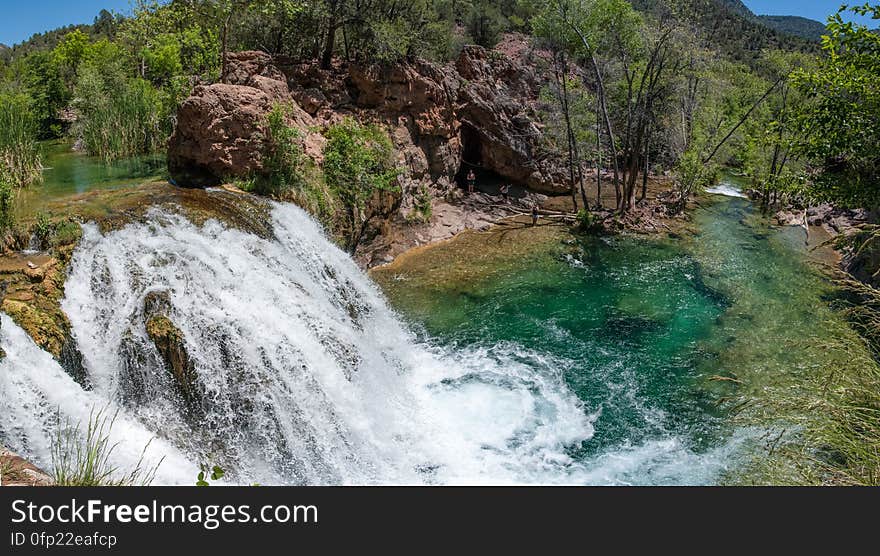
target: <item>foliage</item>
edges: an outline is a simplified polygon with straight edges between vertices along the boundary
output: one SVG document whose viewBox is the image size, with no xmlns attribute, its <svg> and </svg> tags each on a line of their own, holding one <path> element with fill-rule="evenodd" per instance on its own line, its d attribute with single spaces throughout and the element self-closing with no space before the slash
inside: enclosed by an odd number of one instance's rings
<svg viewBox="0 0 880 556">
<path fill-rule="evenodd" d="M 166 134 L 162 128 L 162 105 L 158 92 L 145 79 L 125 77 L 122 68 L 109 62 L 103 63 L 85 63 L 81 66 L 76 86 L 74 103 L 80 115 L 76 129 L 89 153 L 108 160 L 155 151 L 163 145 Z"/>
<path fill-rule="evenodd" d="M 324 153 L 324 171 L 326 182 L 339 198 L 347 212 L 347 246 L 352 252 L 358 246 L 367 218 L 367 203 L 376 193 L 398 190 L 396 184 L 399 170 L 393 163 L 391 142 L 384 130 L 375 125 L 363 125 L 349 117 L 331 127 L 326 131 L 327 143 Z"/>
<path fill-rule="evenodd" d="M 82 234 L 82 229 L 79 223 L 75 220 L 71 218 L 53 218 L 51 214 L 44 212 L 37 213 L 33 223 L 30 228 L 30 232 L 37 241 L 38 249 L 46 250 L 64 245 L 70 245 L 76 243 L 80 238 Z"/>
<path fill-rule="evenodd" d="M 14 212 L 15 190 L 14 186 L 4 177 L 0 176 L 0 232 L 6 231 L 12 227 L 14 223 Z"/>
<path fill-rule="evenodd" d="M 40 245 L 47 245 L 52 234 L 53 228 L 52 223 L 48 214 L 44 212 L 39 212 L 36 217 L 33 229 L 33 233 Z"/>
<path fill-rule="evenodd" d="M 734 5 L 725 5 L 717 0 L 632 0 L 633 6 L 640 10 L 656 14 L 660 17 L 674 18 L 686 23 L 694 29 L 696 36 L 701 43 L 711 44 L 713 49 L 726 59 L 735 63 L 741 63 L 751 66 L 759 59 L 762 52 L 769 49 L 814 53 L 817 49 L 814 41 L 779 32 L 765 24 L 739 2 Z"/>
<path fill-rule="evenodd" d="M 803 17 L 793 16 L 760 15 L 759 17 L 762 23 L 782 33 L 799 37 L 812 41 L 819 42 L 826 31 L 825 25 L 817 21 Z"/>
<path fill-rule="evenodd" d="M 747 471 L 749 481 L 767 484 L 793 484 L 843 486 L 880 486 L 880 366 L 877 362 L 876 344 L 868 343 L 874 350 L 854 348 L 853 331 L 843 323 L 829 322 L 823 349 L 835 356 L 835 362 L 820 368 L 810 367 L 807 375 L 799 375 L 795 382 L 785 382 L 777 386 L 767 386 L 773 391 L 747 395 L 737 402 L 737 419 L 747 425 L 770 426 L 768 452 Z M 837 284 L 842 288 L 843 298 L 834 302 L 856 326 L 860 335 L 866 325 L 875 335 L 880 326 L 880 292 L 862 283 L 842 278 Z"/>
<path fill-rule="evenodd" d="M 828 19 L 828 35 L 823 38 L 824 57 L 818 69 L 795 74 L 795 82 L 802 95 L 814 100 L 800 105 L 796 116 L 797 152 L 807 158 L 816 169 L 816 176 L 805 192 L 813 199 L 832 201 L 842 205 L 880 207 L 880 152 L 877 148 L 880 137 L 880 36 L 863 26 L 844 22 L 841 11 Z M 867 5 L 851 8 L 854 12 L 880 18 L 880 6 Z"/>
<path fill-rule="evenodd" d="M 211 486 L 209 481 L 217 481 L 223 478 L 225 471 L 220 466 L 215 465 L 209 469 L 209 474 L 204 468 L 198 473 L 196 486 L 203 487 Z"/>
<path fill-rule="evenodd" d="M 260 194 L 278 196 L 292 188 L 301 189 L 304 185 L 303 169 L 305 162 L 305 158 L 301 145 L 301 136 L 297 129 L 287 124 L 287 120 L 292 113 L 292 107 L 284 104 L 275 104 L 267 116 L 265 145 L 263 154 L 264 160 L 265 174 L 255 178 L 255 191 Z"/>
<path fill-rule="evenodd" d="M 595 233 L 601 230 L 603 227 L 602 221 L 591 212 L 585 209 L 580 209 L 576 215 L 577 229 L 583 233 Z"/>
<path fill-rule="evenodd" d="M 296 128 L 288 124 L 292 111 L 292 106 L 281 103 L 274 105 L 266 118 L 263 153 L 264 171 L 237 182 L 237 186 L 246 191 L 292 201 L 314 214 L 326 224 L 331 225 L 336 203 L 335 197 L 325 184 L 319 168 L 303 152 L 301 132 Z"/>
<path fill-rule="evenodd" d="M 16 187 L 24 187 L 40 180 L 42 171 L 40 150 L 36 141 L 37 125 L 29 100 L 25 94 L 10 90 L 6 91 L 0 90 L 0 179 Z"/>
<path fill-rule="evenodd" d="M 413 196 L 413 210 L 408 216 L 408 220 L 425 223 L 430 221 L 433 211 L 433 200 L 430 191 L 425 186 L 420 186 Z"/>
<path fill-rule="evenodd" d="M 110 435 L 118 414 L 108 415 L 102 410 L 91 410 L 84 431 L 79 424 L 74 424 L 67 420 L 61 420 L 52 440 L 52 474 L 54 482 L 57 486 L 77 486 L 84 487 L 107 486 L 148 486 L 153 480 L 161 461 L 151 468 L 144 467 L 143 457 L 149 445 L 145 446 L 140 459 L 133 468 L 127 471 L 122 470 L 113 465 L 110 460 L 117 445 L 111 442 Z"/>
</svg>

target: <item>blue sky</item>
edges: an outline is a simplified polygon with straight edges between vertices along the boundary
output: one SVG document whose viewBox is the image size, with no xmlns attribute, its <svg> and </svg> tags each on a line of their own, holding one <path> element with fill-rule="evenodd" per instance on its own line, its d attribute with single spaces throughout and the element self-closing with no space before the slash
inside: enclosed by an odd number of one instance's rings
<svg viewBox="0 0 880 556">
<path fill-rule="evenodd" d="M 866 0 L 746 0 L 742 1 L 755 13 L 761 15 L 797 15 L 820 21 L 824 23 L 828 16 L 836 12 L 841 4 L 856 5 L 863 5 Z M 873 28 L 880 27 L 880 21 L 867 18 L 850 18 Z"/>
<path fill-rule="evenodd" d="M 0 0 L 0 43 L 10 45 L 21 42 L 35 33 L 57 28 L 68 24 L 91 23 L 101 9 L 129 14 L 131 10 L 131 0 Z"/>
<path fill-rule="evenodd" d="M 132 0 L 0 0 L 0 43 L 11 45 L 22 41 L 35 33 L 74 23 L 90 23 L 101 9 L 130 14 Z M 843 0 L 743 0 L 756 14 L 799 15 L 822 21 L 831 13 L 836 11 Z M 872 28 L 880 26 L 880 21 L 866 21 Z M 864 0 L 854 0 L 849 3 L 860 4 Z"/>
</svg>

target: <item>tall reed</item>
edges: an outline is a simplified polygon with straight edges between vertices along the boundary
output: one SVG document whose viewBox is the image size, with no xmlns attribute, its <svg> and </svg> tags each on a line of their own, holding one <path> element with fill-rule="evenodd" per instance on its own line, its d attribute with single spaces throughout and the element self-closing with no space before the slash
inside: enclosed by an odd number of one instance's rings
<svg viewBox="0 0 880 556">
<path fill-rule="evenodd" d="M 126 78 L 104 74 L 96 67 L 85 64 L 81 68 L 77 84 L 75 101 L 79 114 L 76 130 L 89 154 L 99 156 L 107 161 L 156 151 L 162 147 L 165 137 L 161 123 L 161 102 L 159 92 L 147 81 L 136 78 Z"/>
<path fill-rule="evenodd" d="M 23 94 L 7 91 L 0 91 L 0 179 L 15 187 L 24 187 L 41 180 L 42 174 L 41 155 L 37 137 L 38 124 L 30 106 L 28 98 Z"/>
</svg>

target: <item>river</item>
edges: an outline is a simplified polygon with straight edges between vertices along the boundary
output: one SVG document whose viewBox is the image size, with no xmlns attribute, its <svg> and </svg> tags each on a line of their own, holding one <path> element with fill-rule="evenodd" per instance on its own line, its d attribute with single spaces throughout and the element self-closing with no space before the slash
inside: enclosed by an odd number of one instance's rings
<svg viewBox="0 0 880 556">
<path fill-rule="evenodd" d="M 88 223 L 73 259 L 63 302 L 93 388 L 85 391 L 3 314 L 0 343 L 9 355 L 0 364 L 0 440 L 42 466 L 51 467 L 51 437 L 59 422 L 85 422 L 93 410 L 104 408 L 120 412 L 111 439 L 119 444 L 112 461 L 126 470 L 144 453 L 147 465 L 160 462 L 157 484 L 191 484 L 200 465 L 222 465 L 234 484 L 582 484 L 613 485 L 715 484 L 734 477 L 756 453 L 762 431 L 733 422 L 721 400 L 740 388 L 784 387 L 834 360 L 822 347 L 826 322 L 837 318 L 827 307 L 828 285 L 810 265 L 801 229 L 770 227 L 745 198 L 715 195 L 694 213 L 695 235 L 679 239 L 574 236 L 553 227 L 470 235 L 416 253 L 372 274 L 382 289 L 328 240 L 320 226 L 295 206 L 274 204 L 271 213 L 274 237 L 262 238 L 212 222 L 199 227 L 176 215 L 154 209 L 144 221 L 105 233 Z M 196 422 L 186 411 L 144 328 L 144 298 L 155 291 L 167 292 L 173 320 L 185 340 L 203 402 Z"/>
</svg>

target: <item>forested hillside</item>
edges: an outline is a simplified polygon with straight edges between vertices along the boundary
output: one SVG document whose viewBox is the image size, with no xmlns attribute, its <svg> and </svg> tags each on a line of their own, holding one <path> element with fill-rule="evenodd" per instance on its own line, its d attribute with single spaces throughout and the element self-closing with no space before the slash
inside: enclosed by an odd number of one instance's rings
<svg viewBox="0 0 880 556">
<path fill-rule="evenodd" d="M 775 29 L 779 32 L 801 37 L 808 40 L 818 42 L 826 32 L 825 24 L 811 19 L 797 16 L 788 16 L 762 15 L 758 17 L 764 24 Z"/>
</svg>

